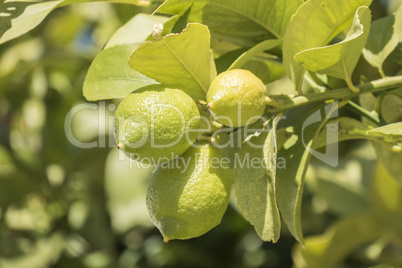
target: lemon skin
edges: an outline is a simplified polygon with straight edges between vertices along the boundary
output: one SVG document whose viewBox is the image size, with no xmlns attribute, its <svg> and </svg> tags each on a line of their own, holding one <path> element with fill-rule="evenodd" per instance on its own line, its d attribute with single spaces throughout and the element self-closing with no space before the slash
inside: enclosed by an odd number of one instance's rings
<svg viewBox="0 0 402 268">
<path fill-rule="evenodd" d="M 261 117 L 264 112 L 266 105 L 266 88 L 263 82 L 250 71 L 241 69 L 232 69 L 224 72 L 218 75 L 212 82 L 207 93 L 207 97 L 208 107 L 211 113 L 218 122 L 224 125 L 232 127 L 239 127 L 254 123 Z"/>
<path fill-rule="evenodd" d="M 188 239 L 200 236 L 204 234 L 219 224 L 228 205 L 231 188 L 233 181 L 233 171 L 223 162 L 220 164 L 216 164 L 222 157 L 220 151 L 208 143 L 195 143 L 199 148 L 192 147 L 182 155 L 179 159 L 189 164 L 187 168 L 174 160 L 168 163 L 164 163 L 158 167 L 151 178 L 147 194 L 146 202 L 151 219 L 153 223 L 160 231 L 163 236 L 165 242 L 175 239 Z M 211 161 L 215 161 L 213 165 Z"/>
<path fill-rule="evenodd" d="M 122 150 L 133 159 L 150 164 L 169 161 L 182 154 L 187 150 L 196 139 L 200 120 L 200 115 L 196 103 L 185 93 L 181 90 L 168 88 L 163 85 L 152 85 L 136 91 L 125 98 L 120 104 L 116 110 L 115 115 L 115 135 L 117 147 Z"/>
</svg>

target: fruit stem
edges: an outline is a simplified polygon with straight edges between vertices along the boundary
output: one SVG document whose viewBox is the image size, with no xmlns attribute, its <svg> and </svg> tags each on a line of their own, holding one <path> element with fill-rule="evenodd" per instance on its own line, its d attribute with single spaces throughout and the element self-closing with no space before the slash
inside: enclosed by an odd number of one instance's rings
<svg viewBox="0 0 402 268">
<path fill-rule="evenodd" d="M 302 94 L 296 95 L 270 95 L 270 101 L 267 101 L 268 110 L 268 114 L 273 114 L 281 112 L 297 107 L 312 103 L 321 102 L 329 100 L 338 100 L 343 99 L 348 100 L 353 98 L 362 94 L 378 92 L 387 90 L 395 88 L 402 85 L 402 76 L 388 77 L 376 80 L 355 87 L 359 89 L 359 92 L 352 92 L 349 87 L 317 93 Z"/>
</svg>

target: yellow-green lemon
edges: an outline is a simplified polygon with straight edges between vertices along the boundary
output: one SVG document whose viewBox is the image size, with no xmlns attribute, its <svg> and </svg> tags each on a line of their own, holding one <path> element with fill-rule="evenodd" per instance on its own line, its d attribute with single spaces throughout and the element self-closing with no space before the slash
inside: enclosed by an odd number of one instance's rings
<svg viewBox="0 0 402 268">
<path fill-rule="evenodd" d="M 136 160 L 150 164 L 169 161 L 182 154 L 187 150 L 196 139 L 200 119 L 200 115 L 196 103 L 185 93 L 181 90 L 168 88 L 163 85 L 148 86 L 129 95 L 122 101 L 116 110 L 115 114 L 116 132 L 115 130 L 117 147 L 122 150 L 132 158 Z"/>
<path fill-rule="evenodd" d="M 149 213 L 154 224 L 160 231 L 164 237 L 165 242 L 175 239 L 188 239 L 200 236 L 204 234 L 220 223 L 228 204 L 231 188 L 233 181 L 233 171 L 229 169 L 227 161 L 223 157 L 219 150 L 208 143 L 196 143 L 180 157 L 170 162 L 163 163 L 159 166 L 151 177 L 146 200 Z"/>
<path fill-rule="evenodd" d="M 263 82 L 250 71 L 241 69 L 232 69 L 224 72 L 218 75 L 212 82 L 207 93 L 208 108 L 216 120 L 222 124 L 232 127 L 239 127 L 256 122 L 263 113 L 266 106 L 266 88 Z"/>
</svg>

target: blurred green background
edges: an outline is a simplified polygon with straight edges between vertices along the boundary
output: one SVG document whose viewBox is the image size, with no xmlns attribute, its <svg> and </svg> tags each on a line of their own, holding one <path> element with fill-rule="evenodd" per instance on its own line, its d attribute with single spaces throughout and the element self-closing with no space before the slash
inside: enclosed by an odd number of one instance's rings
<svg viewBox="0 0 402 268">
<path fill-rule="evenodd" d="M 303 252 L 284 227 L 280 240 L 276 244 L 261 242 L 253 228 L 237 211 L 235 203 L 230 206 L 220 225 L 202 237 L 185 241 L 174 241 L 164 244 L 158 230 L 150 223 L 145 204 L 145 194 L 152 168 L 139 168 L 114 149 L 113 130 L 113 112 L 119 100 L 87 103 L 82 95 L 82 85 L 90 63 L 100 51 L 114 31 L 138 13 L 152 13 L 156 4 L 146 8 L 120 4 L 91 3 L 71 6 L 57 9 L 36 29 L 21 37 L 0 46 L 0 268 L 85 267 L 89 268 L 114 267 L 128 268 L 141 267 L 293 267 L 335 267 L 335 263 L 341 263 L 341 267 L 367 267 L 386 262 L 402 264 L 402 228 L 401 213 L 402 197 L 400 187 L 376 164 L 375 153 L 368 142 L 358 141 L 341 144 L 342 161 L 336 170 L 313 160 L 307 176 L 307 183 L 303 204 L 303 219 L 304 232 L 314 249 L 309 253 Z M 392 9 L 395 1 L 375 1 L 371 9 L 380 18 Z M 379 216 L 378 211 L 384 214 L 384 225 L 370 222 L 371 218 Z M 79 148 L 71 142 L 71 138 L 86 144 L 89 148 Z M 380 177 L 382 188 L 375 185 Z"/>
</svg>

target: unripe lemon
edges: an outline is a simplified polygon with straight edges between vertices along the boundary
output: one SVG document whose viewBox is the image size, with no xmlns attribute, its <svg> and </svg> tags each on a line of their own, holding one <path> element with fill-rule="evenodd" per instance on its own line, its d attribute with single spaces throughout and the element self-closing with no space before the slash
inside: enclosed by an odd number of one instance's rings
<svg viewBox="0 0 402 268">
<path fill-rule="evenodd" d="M 239 127 L 256 122 L 263 113 L 266 106 L 266 88 L 263 82 L 250 71 L 241 69 L 232 69 L 224 72 L 218 75 L 212 82 L 207 93 L 207 100 L 209 109 L 216 120 L 222 124 L 233 127 Z"/>
<path fill-rule="evenodd" d="M 115 114 L 116 124 L 116 141 L 119 149 L 121 149 L 133 159 L 150 164 L 169 161 L 182 154 L 187 150 L 196 139 L 200 119 L 200 115 L 196 103 L 186 94 L 182 90 L 167 88 L 161 85 L 148 86 L 129 95 L 122 101 L 116 110 Z"/>
<path fill-rule="evenodd" d="M 161 164 L 152 175 L 148 189 L 146 202 L 151 219 L 154 224 L 160 231 L 164 237 L 165 242 L 175 239 L 187 239 L 201 236 L 220 223 L 224 213 L 228 205 L 232 182 L 233 182 L 233 171 L 228 168 L 227 162 L 223 161 L 222 155 L 219 150 L 208 143 L 195 143 L 199 149 L 193 146 L 180 157 L 170 162 Z"/>
</svg>

